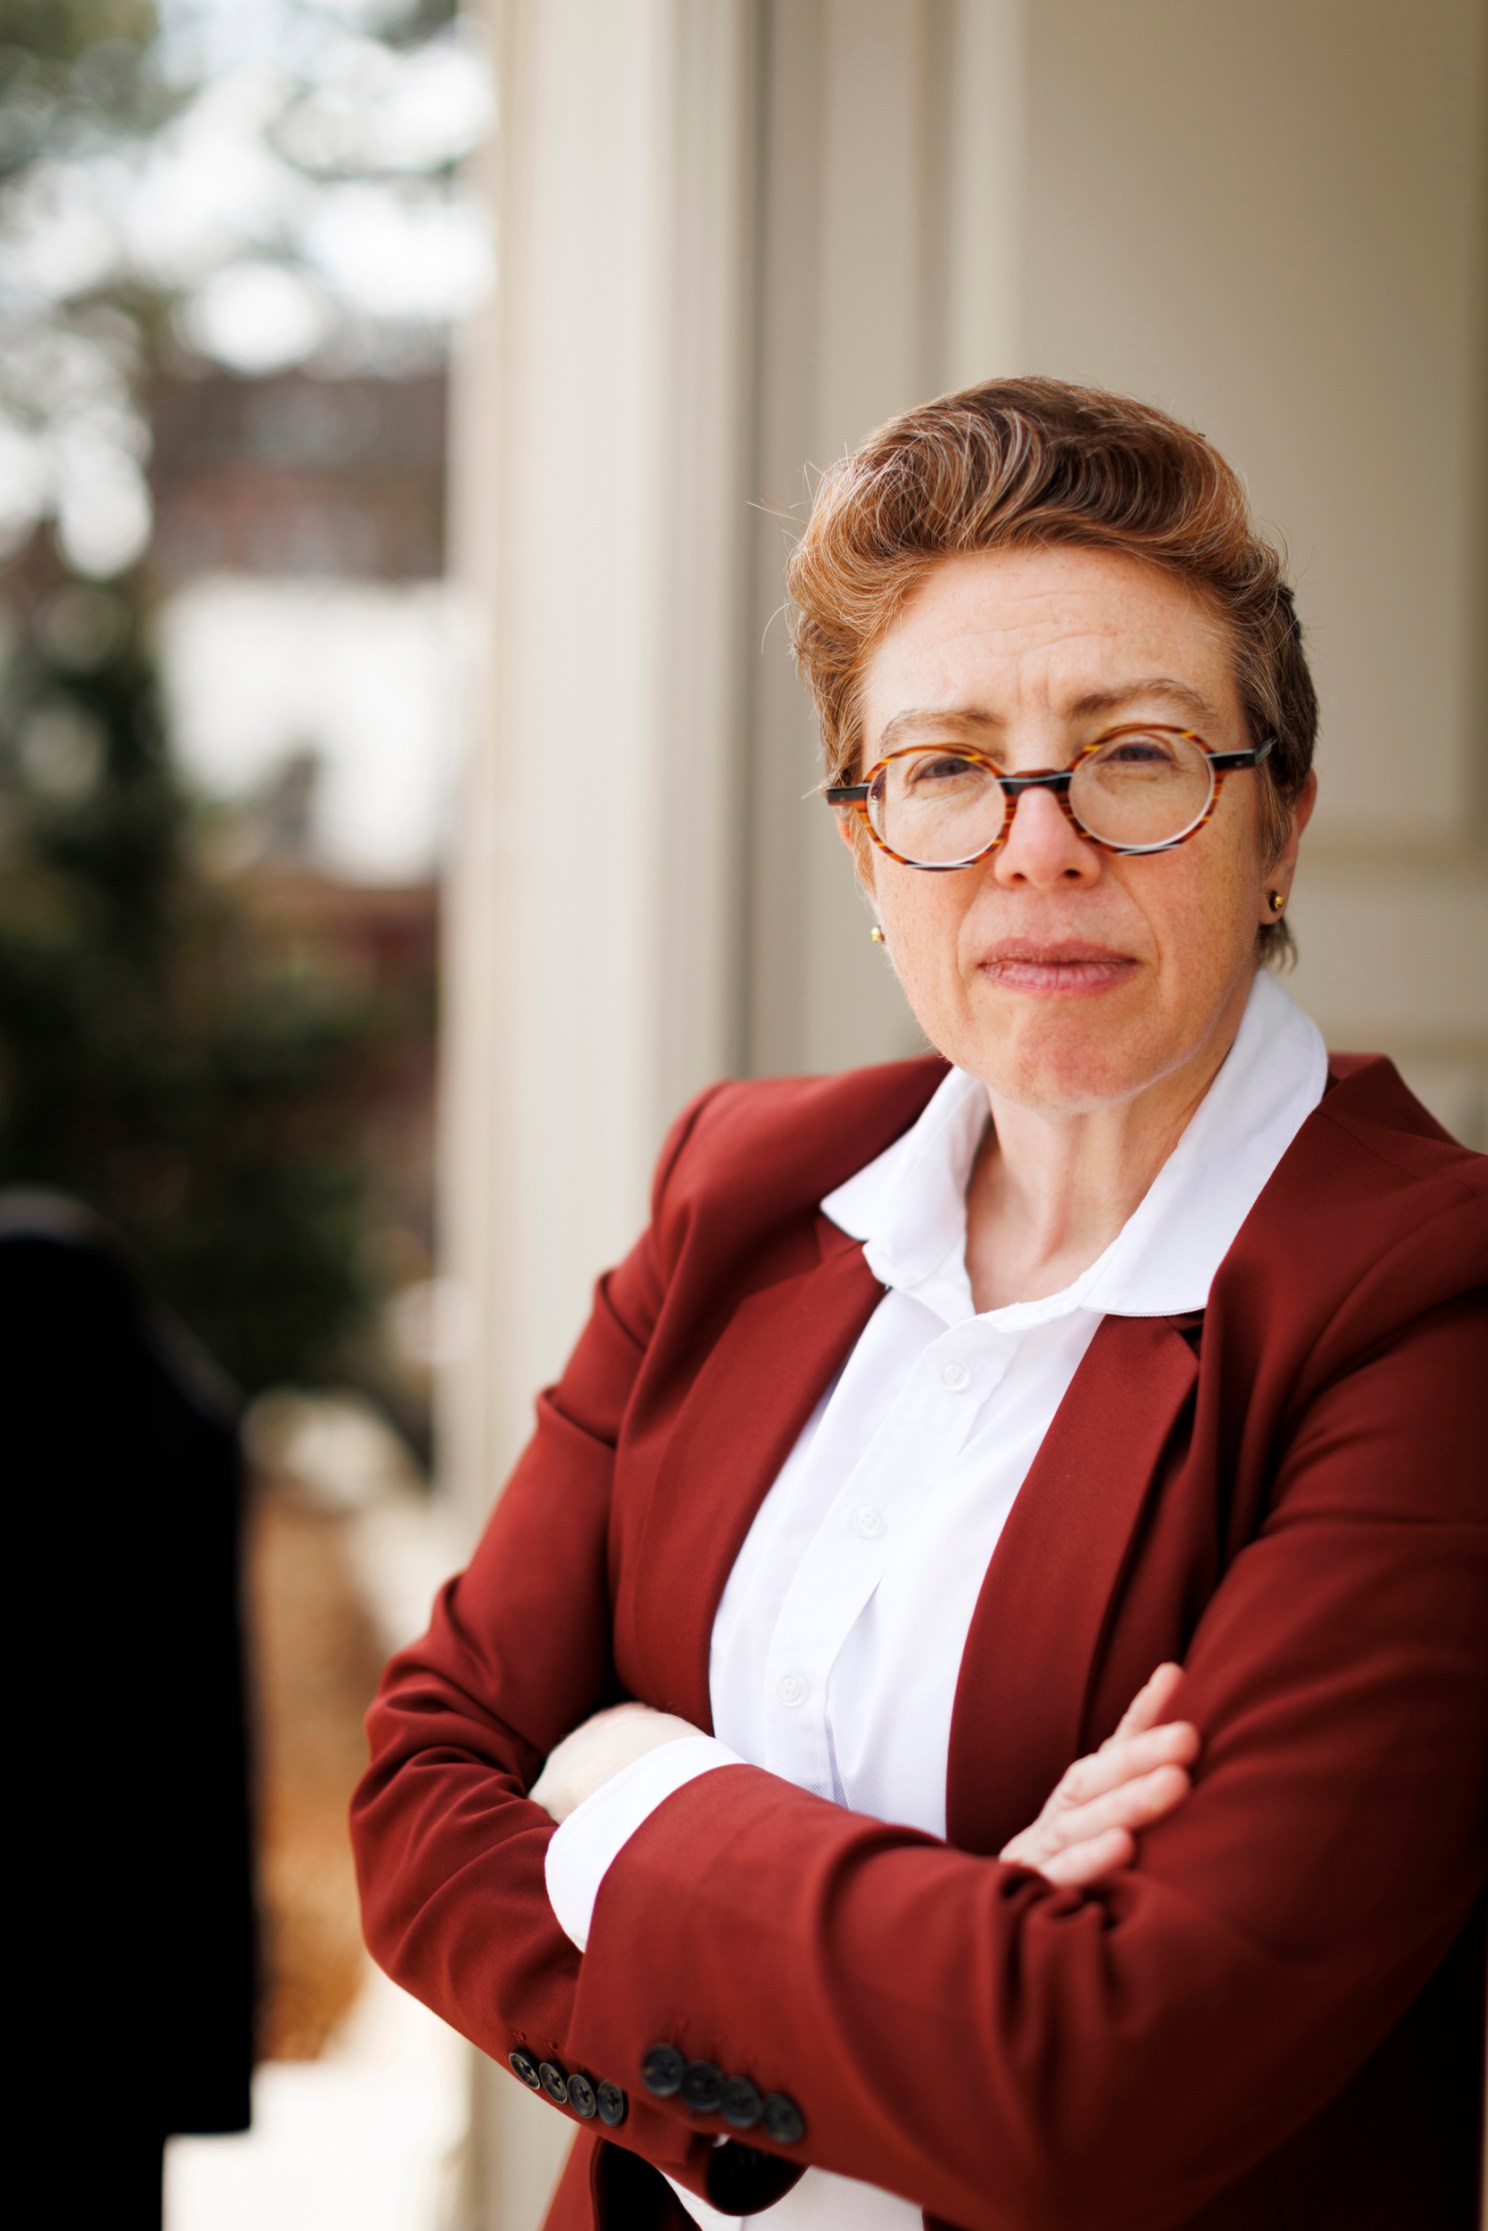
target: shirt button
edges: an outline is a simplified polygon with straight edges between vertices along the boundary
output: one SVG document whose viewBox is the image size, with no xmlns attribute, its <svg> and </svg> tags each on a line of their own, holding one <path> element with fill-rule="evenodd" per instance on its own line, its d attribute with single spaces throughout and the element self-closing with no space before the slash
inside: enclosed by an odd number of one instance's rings
<svg viewBox="0 0 1488 2231">
<path fill-rule="evenodd" d="M 778 1681 L 776 1692 L 781 1703 L 792 1709 L 798 1708 L 805 1700 L 807 1693 L 807 1683 L 799 1673 L 791 1672 L 783 1675 Z"/>
<path fill-rule="evenodd" d="M 943 1386 L 954 1392 L 964 1391 L 971 1383 L 972 1373 L 966 1364 L 959 1360 L 951 1360 L 944 1365 L 941 1375 Z"/>
<path fill-rule="evenodd" d="M 883 1535 L 886 1529 L 886 1519 L 881 1509 L 873 1506 L 863 1506 L 856 1510 L 853 1517 L 853 1529 L 862 1540 L 876 1540 Z"/>
</svg>

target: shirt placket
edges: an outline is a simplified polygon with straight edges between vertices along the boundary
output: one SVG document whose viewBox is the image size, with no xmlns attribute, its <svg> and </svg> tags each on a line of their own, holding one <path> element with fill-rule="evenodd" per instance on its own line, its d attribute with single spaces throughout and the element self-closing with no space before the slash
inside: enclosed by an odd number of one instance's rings
<svg viewBox="0 0 1488 2231">
<path fill-rule="evenodd" d="M 933 1495 L 935 1478 L 959 1456 L 1003 1376 L 1015 1342 L 993 1338 L 972 1318 L 929 1341 L 894 1405 L 827 1508 L 782 1603 L 765 1665 L 769 1768 L 822 1796 L 835 1796 L 827 1692 L 833 1665 L 896 1554 L 906 1554 L 926 1496 Z"/>
</svg>

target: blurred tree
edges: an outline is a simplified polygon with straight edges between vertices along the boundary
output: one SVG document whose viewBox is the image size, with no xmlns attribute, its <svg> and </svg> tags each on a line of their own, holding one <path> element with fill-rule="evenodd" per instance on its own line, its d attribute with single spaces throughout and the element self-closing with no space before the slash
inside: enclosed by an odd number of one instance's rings
<svg viewBox="0 0 1488 2231">
<path fill-rule="evenodd" d="M 55 1186 L 84 1200 L 132 1240 L 155 1290 L 189 1322 L 249 1394 L 276 1381 L 327 1382 L 357 1373 L 357 1337 L 371 1299 L 359 1249 L 366 1188 L 356 1149 L 357 1090 L 389 1021 L 365 999 L 270 962 L 244 906 L 197 864 L 197 809 L 171 767 L 136 581 L 126 576 L 110 588 L 66 582 L 15 616 L 0 685 L 0 1185 Z"/>
<path fill-rule="evenodd" d="M 149 537 L 148 400 L 155 379 L 211 365 L 256 374 L 302 365 L 331 377 L 355 370 L 396 375 L 442 362 L 451 321 L 474 305 L 487 283 L 489 256 L 479 204 L 458 166 L 490 126 L 488 74 L 456 0 L 76 0 L 0 0 L 0 554 L 23 545 L 39 521 L 53 520 L 69 563 L 104 578 L 138 559 Z"/>
<path fill-rule="evenodd" d="M 409 1026 L 268 949 L 248 908 L 201 864 L 202 809 L 189 799 L 171 762 L 148 643 L 150 401 L 158 381 L 208 369 L 400 374 L 442 361 L 450 325 L 483 291 L 487 256 L 477 201 L 457 167 L 489 125 L 488 77 L 454 0 L 0 0 L 0 556 L 14 555 L 0 697 L 0 1181 L 73 1190 L 133 1239 L 148 1275 L 249 1391 L 278 1380 L 376 1379 L 371 1347 L 356 1340 L 371 1300 L 362 1260 L 366 1187 L 357 1144 L 357 1090 L 383 1045 Z"/>
</svg>

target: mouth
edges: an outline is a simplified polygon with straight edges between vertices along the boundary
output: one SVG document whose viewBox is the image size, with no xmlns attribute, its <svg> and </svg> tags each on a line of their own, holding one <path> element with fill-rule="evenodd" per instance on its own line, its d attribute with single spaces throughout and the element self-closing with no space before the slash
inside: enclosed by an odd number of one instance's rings
<svg viewBox="0 0 1488 2231">
<path fill-rule="evenodd" d="M 1008 939 L 999 942 L 981 955 L 977 971 L 986 980 L 1005 990 L 1068 996 L 1089 995 L 1111 990 L 1130 980 L 1139 966 L 1133 956 L 1086 941 Z"/>
</svg>

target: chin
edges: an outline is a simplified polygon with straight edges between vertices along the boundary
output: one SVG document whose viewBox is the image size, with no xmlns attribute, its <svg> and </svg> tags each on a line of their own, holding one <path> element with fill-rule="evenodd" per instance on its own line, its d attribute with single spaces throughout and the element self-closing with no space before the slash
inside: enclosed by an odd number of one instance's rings
<svg viewBox="0 0 1488 2231">
<path fill-rule="evenodd" d="M 992 1093 L 1018 1105 L 1052 1115 L 1076 1115 L 1131 1098 L 1183 1058 L 1179 1052 L 1166 1061 L 1144 1032 L 1093 1030 L 1088 1014 L 1066 1017 L 1030 1016 L 1023 1026 L 992 1033 L 979 1033 L 963 1052 L 952 1052 L 952 1059 L 984 1081 Z"/>
<path fill-rule="evenodd" d="M 1154 1079 L 1143 1073 L 1106 1066 L 1023 1063 L 989 1074 L 979 1071 L 992 1094 L 1028 1110 L 1053 1117 L 1083 1115 L 1133 1098 Z"/>
</svg>

